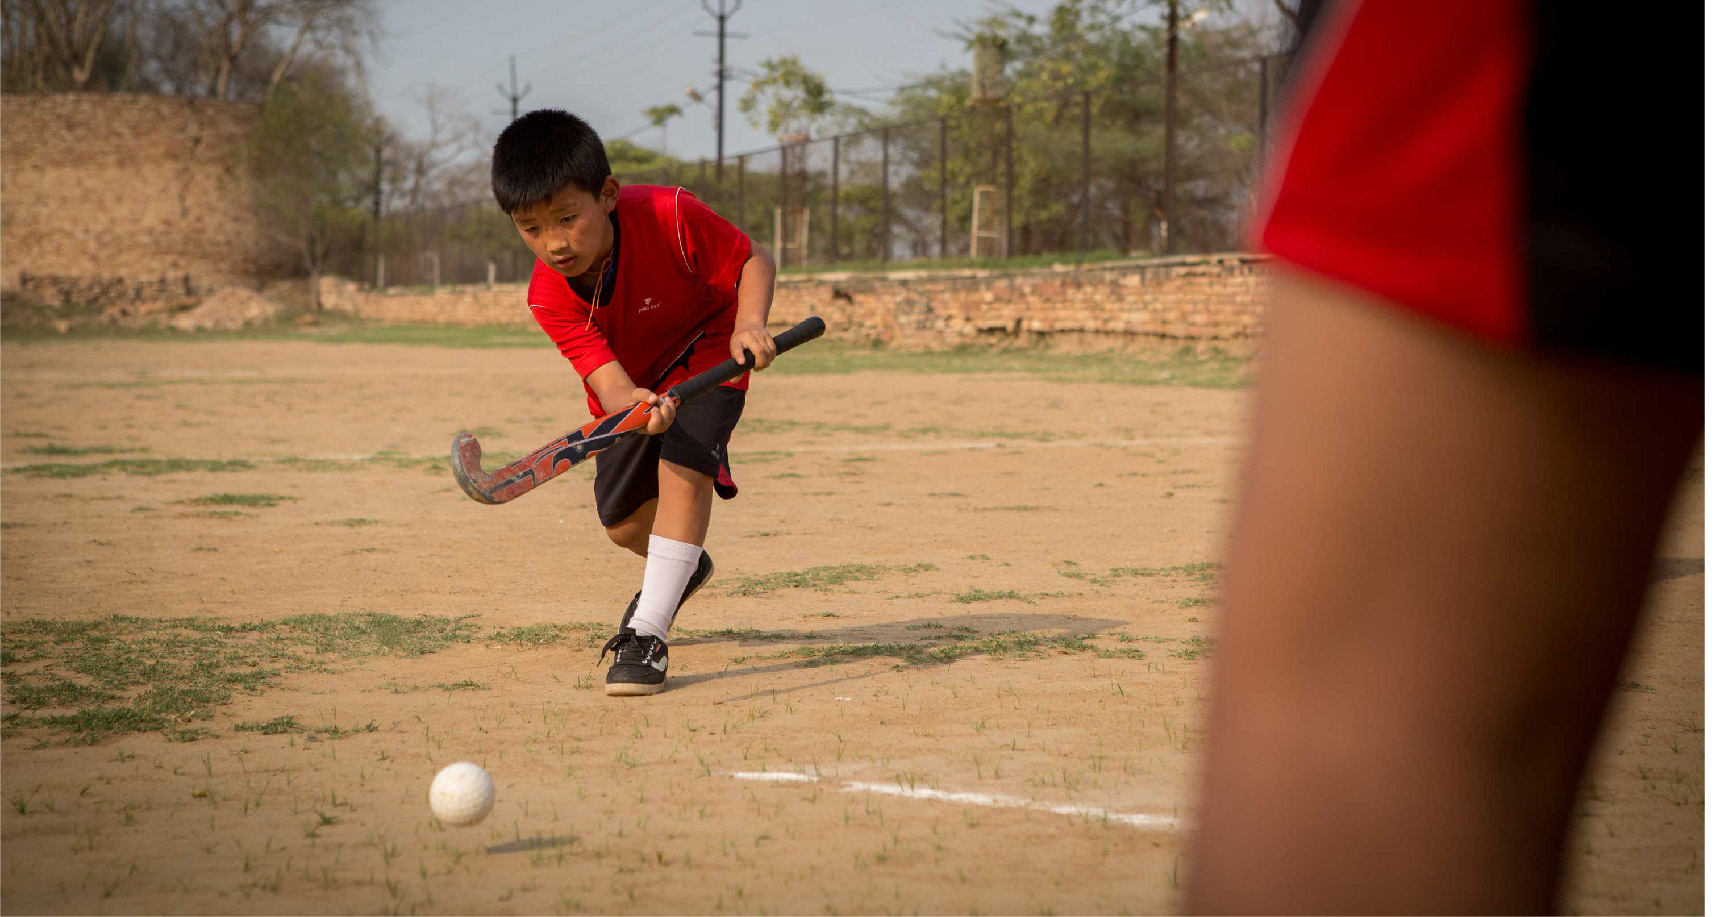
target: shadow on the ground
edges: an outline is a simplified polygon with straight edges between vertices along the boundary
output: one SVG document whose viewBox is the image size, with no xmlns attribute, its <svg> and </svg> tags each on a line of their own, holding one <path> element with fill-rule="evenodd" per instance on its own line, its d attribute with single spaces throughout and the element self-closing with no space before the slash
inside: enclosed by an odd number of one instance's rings
<svg viewBox="0 0 1717 917">
<path fill-rule="evenodd" d="M 1655 559 L 1649 581 L 1653 585 L 1682 577 L 1704 573 L 1704 559 L 1685 557 L 1660 557 Z"/>
<path fill-rule="evenodd" d="M 936 642 L 939 636 L 947 638 L 983 638 L 999 634 L 1052 632 L 1052 636 L 1071 637 L 1096 634 L 1124 625 L 1126 621 L 1047 613 L 976 613 L 923 617 L 828 629 L 776 630 L 733 628 L 712 630 L 686 629 L 671 637 L 673 646 L 690 646 L 714 643 L 734 643 L 747 647 L 775 643 L 815 644 L 819 645 L 871 643 Z"/>
<path fill-rule="evenodd" d="M 673 641 L 676 647 L 727 643 L 745 647 L 781 645 L 788 658 L 757 665 L 735 665 L 719 671 L 671 676 L 670 687 L 682 688 L 733 677 L 765 675 L 874 659 L 891 663 L 888 669 L 841 676 L 789 687 L 774 687 L 715 701 L 719 704 L 808 690 L 872 677 L 882 671 L 943 665 L 965 658 L 1014 658 L 1054 649 L 1089 649 L 1083 639 L 1125 625 L 1126 621 L 1044 613 L 983 613 L 947 615 L 816 630 L 778 630 L 734 629 L 687 632 L 687 637 Z"/>
<path fill-rule="evenodd" d="M 527 838 L 490 846 L 485 848 L 485 852 L 491 854 L 498 854 L 528 852 L 545 849 L 552 849 L 576 843 L 577 837 L 569 835 L 556 837 L 543 837 L 539 836 Z"/>
</svg>

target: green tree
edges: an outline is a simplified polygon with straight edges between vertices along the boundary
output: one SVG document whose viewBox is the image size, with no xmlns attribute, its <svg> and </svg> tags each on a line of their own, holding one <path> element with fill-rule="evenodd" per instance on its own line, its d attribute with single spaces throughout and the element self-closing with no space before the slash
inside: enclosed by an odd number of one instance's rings
<svg viewBox="0 0 1717 917">
<path fill-rule="evenodd" d="M 842 122 L 862 119 L 866 114 L 856 107 L 838 102 L 821 74 L 807 68 L 796 55 L 764 59 L 760 64 L 761 73 L 750 82 L 738 103 L 739 110 L 753 127 L 782 139 L 808 137 Z"/>
<path fill-rule="evenodd" d="M 959 25 L 956 33 L 972 46 L 999 46 L 1005 53 L 1002 96 L 993 102 L 973 98 L 969 70 L 945 70 L 900 89 L 891 100 L 890 121 L 947 120 L 950 241 L 962 239 L 970 226 L 973 185 L 1006 186 L 1011 149 L 1013 254 L 1077 250 L 1086 245 L 1083 127 L 1087 92 L 1091 107 L 1090 246 L 1137 250 L 1147 246 L 1162 197 L 1167 0 L 1062 0 L 1042 15 L 1011 8 Z M 1257 147 L 1258 57 L 1275 49 L 1278 39 L 1263 25 L 1230 15 L 1231 3 L 1182 1 L 1180 34 L 1177 148 L 1177 234 L 1186 248 L 1221 248 L 1234 244 L 1235 220 L 1250 192 Z M 906 169 L 891 168 L 894 231 L 932 238 L 939 219 L 939 136 L 935 130 L 901 130 L 890 155 Z M 866 191 L 842 185 L 843 201 Z M 855 229 L 866 215 L 853 215 Z"/>
<path fill-rule="evenodd" d="M 667 151 L 666 126 L 670 120 L 683 115 L 683 110 L 679 105 L 666 104 L 647 108 L 642 112 L 652 126 L 661 130 L 661 144 L 660 151 L 665 155 Z"/>
<path fill-rule="evenodd" d="M 316 68 L 280 85 L 263 108 L 259 121 L 249 137 L 244 155 L 253 180 L 255 207 L 263 233 L 296 251 L 309 278 L 313 307 L 320 311 L 319 283 L 335 245 L 355 244 L 362 234 L 375 179 L 371 134 L 375 122 L 363 101 L 337 73 Z"/>
</svg>

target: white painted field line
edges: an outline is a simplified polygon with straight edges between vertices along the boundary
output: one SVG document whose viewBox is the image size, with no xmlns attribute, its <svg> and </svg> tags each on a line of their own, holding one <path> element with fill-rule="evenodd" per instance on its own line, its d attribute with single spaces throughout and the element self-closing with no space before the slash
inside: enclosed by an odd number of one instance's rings
<svg viewBox="0 0 1717 917">
<path fill-rule="evenodd" d="M 1067 815 L 1075 815 L 1088 820 L 1113 822 L 1147 830 L 1175 830 L 1178 826 L 1178 819 L 1168 816 L 1143 813 L 1118 813 L 1095 807 L 1066 804 L 1059 805 L 1037 802 L 1021 797 L 940 790 L 927 787 L 903 787 L 897 784 L 857 781 L 848 781 L 841 785 L 842 792 L 861 792 L 919 800 L 949 802 L 966 805 L 1003 808 L 1021 808 Z M 732 775 L 736 779 L 759 782 L 800 783 L 818 782 L 818 777 L 796 772 L 758 771 L 754 772 L 737 772 Z"/>
<path fill-rule="evenodd" d="M 732 775 L 735 779 L 763 782 L 778 782 L 801 783 L 816 782 L 819 778 L 815 776 L 794 772 L 761 771 L 759 772 L 737 772 Z"/>
</svg>

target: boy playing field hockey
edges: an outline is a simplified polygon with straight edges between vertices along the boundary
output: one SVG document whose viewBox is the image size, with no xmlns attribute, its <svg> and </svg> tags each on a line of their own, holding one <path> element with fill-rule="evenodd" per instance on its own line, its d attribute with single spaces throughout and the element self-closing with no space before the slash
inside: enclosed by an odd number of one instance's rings
<svg viewBox="0 0 1717 917">
<path fill-rule="evenodd" d="M 654 406 L 646 436 L 632 436 L 596 455 L 595 497 L 598 516 L 612 542 L 646 558 L 643 582 L 601 655 L 616 653 L 604 687 L 610 696 L 654 695 L 663 689 L 668 663 L 667 635 L 679 608 L 713 575 L 714 563 L 703 547 L 715 493 L 729 500 L 738 493 L 727 464 L 727 442 L 743 410 L 748 374 L 682 406 L 656 393 L 749 350 L 759 371 L 775 358 L 775 345 L 764 329 L 772 300 L 775 266 L 767 254 L 753 248 L 748 237 L 682 188 L 636 185 L 622 188 L 611 173 L 603 143 L 588 123 L 562 110 L 537 110 L 518 118 L 501 133 L 494 146 L 491 177 L 494 196 L 536 258 L 527 301 L 534 318 L 583 379 L 589 410 L 597 418 L 643 401 Z"/>
</svg>

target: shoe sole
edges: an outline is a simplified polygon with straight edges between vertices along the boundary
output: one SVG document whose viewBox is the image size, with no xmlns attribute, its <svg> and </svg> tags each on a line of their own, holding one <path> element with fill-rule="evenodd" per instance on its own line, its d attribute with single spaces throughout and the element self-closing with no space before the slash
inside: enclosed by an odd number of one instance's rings
<svg viewBox="0 0 1717 917">
<path fill-rule="evenodd" d="M 610 683 L 605 685 L 605 692 L 607 696 L 650 696 L 660 693 L 666 685 L 660 684 L 620 683 Z"/>
</svg>

